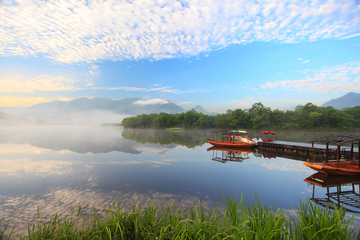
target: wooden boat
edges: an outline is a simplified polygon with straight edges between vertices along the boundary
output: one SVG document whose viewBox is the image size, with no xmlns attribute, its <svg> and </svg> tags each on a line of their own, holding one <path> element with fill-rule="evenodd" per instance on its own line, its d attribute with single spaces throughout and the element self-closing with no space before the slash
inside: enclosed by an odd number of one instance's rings
<svg viewBox="0 0 360 240">
<path fill-rule="evenodd" d="M 215 140 L 208 139 L 207 142 L 215 146 L 223 147 L 240 148 L 249 148 L 254 146 L 258 143 L 252 141 L 250 142 L 227 142 Z"/>
<path fill-rule="evenodd" d="M 336 161 L 325 162 L 319 163 L 321 162 L 304 162 L 305 165 L 317 171 L 331 175 L 360 175 L 359 161 L 358 160 L 354 160 L 352 161 L 339 161 L 339 163 L 336 163 Z"/>
<path fill-rule="evenodd" d="M 215 146 L 221 147 L 242 148 L 249 148 L 254 146 L 258 144 L 256 143 L 258 142 L 250 140 L 250 138 L 248 138 L 248 135 L 243 135 L 249 133 L 243 130 L 222 130 L 220 131 L 214 131 L 213 134 L 213 139 L 208 139 L 207 142 Z M 217 134 L 220 133 L 221 137 L 222 140 L 216 140 L 214 139 L 218 139 Z"/>
</svg>

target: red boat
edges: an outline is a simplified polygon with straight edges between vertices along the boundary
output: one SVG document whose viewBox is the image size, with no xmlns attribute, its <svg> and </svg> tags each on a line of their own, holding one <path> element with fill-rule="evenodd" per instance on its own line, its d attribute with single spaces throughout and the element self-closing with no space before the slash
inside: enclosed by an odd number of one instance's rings
<svg viewBox="0 0 360 240">
<path fill-rule="evenodd" d="M 208 139 L 208 143 L 209 143 L 215 146 L 225 147 L 240 148 L 249 148 L 254 146 L 258 143 L 254 142 L 228 142 L 213 140 Z"/>
<path fill-rule="evenodd" d="M 265 135 L 270 134 L 275 135 L 276 133 L 276 132 L 268 130 L 267 131 L 263 131 L 263 132 Z"/>
<path fill-rule="evenodd" d="M 253 141 L 248 138 L 248 135 L 243 135 L 247 133 L 246 131 L 234 130 L 226 131 L 228 130 L 223 130 L 221 131 L 214 131 L 213 134 L 213 139 L 208 139 L 208 143 L 212 144 L 212 145 L 221 147 L 242 148 L 249 148 L 254 146 L 258 143 L 254 141 Z M 221 140 L 217 140 L 218 138 L 217 134 L 220 133 Z"/>
<path fill-rule="evenodd" d="M 355 160 L 351 161 L 339 161 L 338 165 L 335 161 L 328 162 L 324 162 L 320 163 L 321 162 L 314 162 L 312 163 L 308 162 L 304 162 L 305 165 L 317 171 L 331 175 L 360 175 L 359 161 L 358 160 Z"/>
</svg>

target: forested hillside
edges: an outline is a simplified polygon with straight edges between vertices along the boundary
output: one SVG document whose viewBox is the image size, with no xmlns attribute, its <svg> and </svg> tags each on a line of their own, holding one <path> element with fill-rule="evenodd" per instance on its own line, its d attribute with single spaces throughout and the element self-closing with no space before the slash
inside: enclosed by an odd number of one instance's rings
<svg viewBox="0 0 360 240">
<path fill-rule="evenodd" d="M 238 128 L 265 129 L 351 129 L 360 128 L 360 106 L 338 110 L 332 107 L 320 107 L 308 102 L 305 106 L 299 106 L 293 111 L 272 110 L 268 107 L 266 107 L 260 102 L 252 105 L 251 109 L 244 109 L 229 110 L 224 114 L 219 114 L 215 116 L 205 115 L 192 110 L 185 113 L 173 114 L 162 113 L 158 114 L 144 114 L 123 119 L 122 124 L 125 128 L 168 128 L 172 127 L 195 128 L 203 128 L 238 129 Z"/>
</svg>

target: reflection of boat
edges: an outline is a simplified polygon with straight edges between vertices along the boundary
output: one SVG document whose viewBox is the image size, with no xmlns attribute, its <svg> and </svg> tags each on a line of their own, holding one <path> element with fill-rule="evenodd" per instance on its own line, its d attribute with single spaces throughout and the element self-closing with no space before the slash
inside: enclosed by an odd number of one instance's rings
<svg viewBox="0 0 360 240">
<path fill-rule="evenodd" d="M 357 159 L 352 161 L 339 161 L 338 163 L 333 161 L 318 163 L 320 162 L 311 162 L 313 163 L 308 162 L 304 162 L 305 165 L 313 169 L 314 170 L 324 173 L 332 175 L 360 175 L 359 163 Z"/>
<path fill-rule="evenodd" d="M 263 154 L 263 158 L 268 158 L 269 159 L 273 158 L 276 159 L 276 155 L 270 154 Z"/>
<path fill-rule="evenodd" d="M 251 153 L 255 153 L 256 151 L 255 149 L 251 148 L 247 148 L 237 149 L 224 147 L 214 146 L 209 148 L 208 147 L 207 151 L 215 151 L 213 150 L 220 151 L 227 151 L 236 152 Z"/>
<path fill-rule="evenodd" d="M 313 185 L 313 190 L 312 197 L 309 199 L 322 206 L 327 206 L 333 210 L 335 203 L 339 208 L 342 204 L 346 209 L 347 211 L 352 212 L 360 213 L 360 194 L 355 191 L 355 185 L 360 185 L 360 176 L 336 176 L 318 172 L 303 180 L 306 182 Z M 325 193 L 326 198 L 315 198 L 315 185 L 323 188 L 327 188 L 327 193 Z M 344 190 L 344 186 L 348 185 L 351 189 Z M 332 191 L 330 190 L 336 187 L 336 191 Z"/>
<path fill-rule="evenodd" d="M 214 131 L 213 134 L 213 139 L 207 139 L 208 143 L 213 144 L 211 145 L 222 147 L 243 148 L 249 148 L 254 146 L 258 143 L 255 141 L 253 141 L 248 138 L 248 135 L 243 135 L 247 133 L 246 131 L 240 131 L 234 130 L 228 131 L 224 130 L 222 131 Z M 216 140 L 218 139 L 217 135 L 219 132 L 221 136 L 221 140 Z M 214 134 L 216 134 L 215 138 Z"/>
<path fill-rule="evenodd" d="M 220 162 L 225 163 L 228 161 L 238 162 L 242 162 L 243 160 L 251 158 L 249 156 L 250 153 L 254 153 L 257 152 L 253 149 L 249 148 L 244 148 L 238 149 L 222 147 L 214 146 L 209 148 L 208 147 L 207 151 L 213 151 L 213 155 L 212 160 Z"/>
<path fill-rule="evenodd" d="M 263 132 L 265 135 L 270 134 L 275 135 L 276 133 L 276 132 L 268 130 L 267 131 L 263 131 Z"/>
<path fill-rule="evenodd" d="M 276 140 L 274 139 L 267 139 L 263 138 L 262 140 L 265 142 L 272 142 Z"/>
</svg>

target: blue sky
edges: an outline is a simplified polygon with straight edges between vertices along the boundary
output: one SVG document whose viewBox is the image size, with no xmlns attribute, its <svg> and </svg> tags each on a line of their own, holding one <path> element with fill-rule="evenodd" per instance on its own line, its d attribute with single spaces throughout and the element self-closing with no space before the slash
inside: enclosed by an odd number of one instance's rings
<svg viewBox="0 0 360 240">
<path fill-rule="evenodd" d="M 200 105 L 209 111 L 224 113 L 227 109 L 248 108 L 256 101 L 272 108 L 284 109 L 309 102 L 320 105 L 330 99 L 339 97 L 349 92 L 360 92 L 360 6 L 358 1 L 347 0 L 282 1 L 224 0 L 220 1 L 204 0 L 185 1 L 167 0 L 149 1 L 145 0 L 125 1 L 79 1 L 75 0 L 51 1 L 1 0 L 0 5 L 0 107 L 29 106 L 37 103 L 58 100 L 69 100 L 80 97 L 104 97 L 114 99 L 139 96 L 148 102 L 163 101 L 159 97 L 167 98 L 186 109 Z"/>
</svg>

